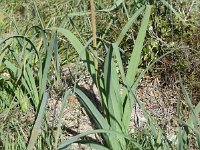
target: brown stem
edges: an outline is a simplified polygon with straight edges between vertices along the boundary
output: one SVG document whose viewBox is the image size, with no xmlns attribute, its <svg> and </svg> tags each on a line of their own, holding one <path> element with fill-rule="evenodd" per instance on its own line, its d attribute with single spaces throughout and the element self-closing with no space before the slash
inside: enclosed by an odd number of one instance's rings
<svg viewBox="0 0 200 150">
<path fill-rule="evenodd" d="M 96 79 L 95 77 L 96 82 L 95 83 L 98 89 L 100 89 L 99 79 L 98 74 L 98 62 L 97 58 L 98 59 L 97 53 L 97 49 L 96 34 L 96 25 L 95 12 L 94 1 L 92 0 L 90 0 L 91 14 L 92 29 L 93 39 L 93 45 L 94 51 L 93 51 L 95 56 L 94 57 L 94 61 L 95 73 Z"/>
<path fill-rule="evenodd" d="M 93 47 L 96 48 L 96 24 L 95 20 L 96 22 L 95 17 L 95 9 L 93 0 L 90 0 L 91 14 L 92 29 L 93 39 L 94 37 L 93 42 Z"/>
</svg>

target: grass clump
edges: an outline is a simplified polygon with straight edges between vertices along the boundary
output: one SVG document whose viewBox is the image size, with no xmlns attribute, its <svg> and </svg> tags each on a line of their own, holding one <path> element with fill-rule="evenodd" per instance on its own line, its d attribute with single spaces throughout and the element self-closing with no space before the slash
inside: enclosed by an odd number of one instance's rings
<svg viewBox="0 0 200 150">
<path fill-rule="evenodd" d="M 88 3 L 84 1 L 57 1 L 55 5 L 53 0 L 46 2 L 41 2 L 33 0 L 31 3 L 25 1 L 22 6 L 18 6 L 15 1 L 8 5 L 5 1 L 1 2 L 5 7 L 4 12 L 0 12 L 0 25 L 6 29 L 5 34 L 10 33 L 13 28 L 15 35 L 9 35 L 1 37 L 0 46 L 0 70 L 1 74 L 0 79 L 0 93 L 1 103 L 0 108 L 3 124 L 0 128 L 3 134 L 6 130 L 8 135 L 0 134 L 0 146 L 6 149 L 42 149 L 46 148 L 53 149 L 64 149 L 75 143 L 83 144 L 95 149 L 189 149 L 192 144 L 195 148 L 200 148 L 199 135 L 199 103 L 194 107 L 180 77 L 181 90 L 191 113 L 188 118 L 184 120 L 178 115 L 178 126 L 175 131 L 174 138 L 169 138 L 165 132 L 147 112 L 143 104 L 138 98 L 136 94 L 136 89 L 140 80 L 147 71 L 162 58 L 178 49 L 183 50 L 179 45 L 179 34 L 175 32 L 183 31 L 189 26 L 193 27 L 197 20 L 190 20 L 188 16 L 193 16 L 192 8 L 186 15 L 177 12 L 182 9 L 173 6 L 176 5 L 163 0 L 158 2 L 146 1 L 145 2 L 121 1 L 112 2 L 110 1 L 98 1 Z M 96 130 L 88 131 L 67 139 L 63 138 L 62 125 L 62 119 L 64 114 L 64 110 L 68 103 L 67 98 L 73 91 L 95 124 Z M 76 82 L 77 77 L 74 77 L 73 87 L 62 90 L 61 70 L 62 66 L 78 59 L 83 61 L 98 91 L 102 111 L 98 110 L 89 97 L 81 89 Z M 60 93 L 63 95 L 62 102 L 57 124 L 56 129 L 51 132 L 47 122 L 46 108 L 49 98 L 54 91 L 54 94 Z M 33 129 L 27 131 L 30 135 L 23 134 L 19 124 L 14 122 L 13 126 L 5 127 L 12 119 L 7 116 L 14 111 L 15 106 L 18 113 L 23 113 L 32 110 L 35 115 L 30 126 Z M 133 107 L 138 104 L 147 120 L 147 128 L 130 135 L 129 128 Z M 97 133 L 102 141 L 94 142 L 81 138 L 91 134 Z M 19 18 L 26 18 L 34 24 L 27 27 L 26 31 L 22 28 L 28 23 L 21 20 Z M 12 145 L 8 145 L 14 140 L 7 136 L 12 134 L 17 142 Z M 164 15 L 172 17 L 168 22 L 160 17 Z M 12 13 L 10 16 L 5 13 L 10 9 L 15 12 L 19 14 Z M 196 11 L 196 4 L 191 3 L 191 9 L 194 5 Z M 4 19 L 9 16 L 10 22 Z M 16 15 L 18 19 L 11 18 Z M 184 66 L 181 62 L 179 67 Z M 49 17 L 47 12 L 51 12 Z M 177 22 L 171 26 L 172 22 Z M 195 29 L 189 31 L 193 33 Z M 180 25 L 183 29 L 179 29 Z"/>
</svg>

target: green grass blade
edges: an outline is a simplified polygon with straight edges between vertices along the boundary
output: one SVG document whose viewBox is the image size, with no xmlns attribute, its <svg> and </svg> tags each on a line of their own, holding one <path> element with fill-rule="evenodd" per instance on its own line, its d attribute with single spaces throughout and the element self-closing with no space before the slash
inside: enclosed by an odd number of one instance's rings
<svg viewBox="0 0 200 150">
<path fill-rule="evenodd" d="M 142 150 L 142 149 L 141 145 L 133 140 L 132 137 L 129 136 L 121 133 L 119 132 L 114 131 L 110 130 L 100 129 L 96 129 L 98 130 L 93 130 L 82 133 L 78 135 L 74 136 L 70 139 L 62 142 L 59 146 L 58 149 L 60 150 L 62 149 L 66 149 L 66 147 L 75 142 L 77 142 L 81 139 L 79 138 L 86 136 L 90 134 L 101 133 L 112 134 L 121 136 L 128 140 L 132 143 L 133 143 L 136 148 Z M 119 148 L 118 146 L 117 150 Z"/>
<path fill-rule="evenodd" d="M 27 145 L 27 150 L 31 150 L 34 149 L 34 145 L 37 139 L 37 138 L 41 131 L 41 129 L 43 117 L 45 110 L 46 105 L 48 100 L 48 92 L 45 92 L 43 96 L 42 102 L 38 113 L 37 118 L 34 125 L 33 129 L 31 133 L 31 135 L 28 146 Z"/>
<path fill-rule="evenodd" d="M 122 118 L 122 111 L 123 105 L 120 98 L 121 98 L 120 93 L 120 89 L 118 75 L 116 71 L 116 67 L 114 63 L 114 61 L 112 57 L 112 46 L 111 48 L 108 52 L 105 59 L 104 70 L 104 75 L 105 91 L 107 98 L 106 97 L 108 107 L 105 109 L 109 109 L 108 110 L 107 118 L 110 124 L 112 130 L 122 132 L 123 128 L 123 124 L 121 120 Z M 116 143 L 114 146 L 118 147 L 117 143 L 119 143 L 115 140 L 118 139 L 121 144 L 125 146 L 125 142 L 123 138 L 119 137 L 118 138 L 114 137 L 111 135 L 110 137 L 113 143 Z"/>
<path fill-rule="evenodd" d="M 5 60 L 3 63 L 5 64 L 7 68 L 9 69 L 10 71 L 13 72 L 13 76 L 14 76 L 14 78 L 20 79 L 21 78 L 21 74 L 22 74 L 22 69 L 20 69 L 16 67 L 15 64 L 12 63 L 9 61 L 8 60 Z M 27 77 L 27 79 L 25 78 L 26 79 L 26 82 L 25 81 L 24 78 L 22 78 L 22 82 L 25 87 L 27 89 L 27 91 L 29 91 L 30 96 L 33 96 L 30 87 L 27 86 L 27 84 L 25 83 L 28 82 L 29 84 L 28 85 L 30 85 L 30 81 L 28 80 L 28 77 L 26 76 L 25 77 Z M 25 73 L 24 73 L 25 74 Z"/>
<path fill-rule="evenodd" d="M 134 45 L 134 47 L 133 51 L 131 55 L 130 61 L 128 67 L 126 78 L 126 80 L 127 86 L 128 86 L 132 87 L 135 81 L 136 73 L 137 75 L 138 67 L 142 50 L 147 28 L 148 26 L 150 16 L 151 8 L 153 6 L 147 5 L 146 9 L 141 25 L 136 41 Z M 123 120 L 125 127 L 126 130 L 128 130 L 129 125 L 131 116 L 134 99 L 130 97 L 129 98 L 131 99 L 125 100 L 125 99 L 128 95 L 126 94 L 128 93 L 125 89 L 124 93 L 124 109 Z M 129 96 L 131 96 L 130 94 Z"/>
<path fill-rule="evenodd" d="M 191 116 L 192 114 L 192 122 L 189 122 L 190 127 L 191 126 L 193 121 L 194 126 L 197 127 L 199 123 L 197 115 L 193 107 L 192 103 L 186 90 L 184 86 L 181 78 L 179 74 L 181 88 L 185 98 L 186 102 L 188 105 L 192 113 Z"/>
<path fill-rule="evenodd" d="M 28 99 L 29 100 L 27 96 L 22 90 L 21 88 L 17 87 L 15 91 L 14 91 L 16 98 L 17 98 L 21 108 L 22 112 L 26 112 L 28 109 L 29 103 Z"/>
<path fill-rule="evenodd" d="M 177 140 L 178 138 L 177 150 L 182 150 L 183 148 L 183 143 L 182 132 L 183 132 L 181 128 L 182 127 L 178 127 L 178 131 Z"/>
<path fill-rule="evenodd" d="M 23 85 L 26 89 L 31 97 L 33 101 L 33 103 L 37 109 L 38 105 L 36 105 L 35 100 L 35 96 L 33 92 L 34 92 L 32 88 L 31 82 L 28 75 L 27 70 L 28 69 L 24 69 L 23 73 L 23 77 L 21 79 Z"/>
<path fill-rule="evenodd" d="M 28 38 L 24 36 L 20 35 L 13 35 L 11 36 L 10 36 L 5 39 L 1 41 L 0 40 L 0 45 L 11 39 L 15 39 L 16 37 L 16 39 L 20 38 L 21 40 L 21 38 L 29 43 L 33 49 L 37 56 L 38 58 L 39 56 L 38 52 L 35 46 L 32 41 Z"/>
<path fill-rule="evenodd" d="M 54 32 L 53 35 L 50 41 L 50 46 L 49 44 L 48 48 L 44 48 L 46 49 L 46 52 L 45 63 L 42 75 L 42 79 L 41 83 L 42 83 L 40 87 L 39 86 L 40 90 L 40 96 L 42 96 L 42 92 L 43 94 L 46 89 L 46 86 L 48 78 L 48 74 L 51 63 L 52 54 L 53 54 L 54 43 L 56 36 L 56 35 Z"/>
<path fill-rule="evenodd" d="M 91 148 L 92 148 L 96 150 L 110 150 L 110 149 L 104 146 L 99 144 L 93 143 L 90 141 L 85 141 L 87 142 L 83 141 L 85 142 L 80 141 L 76 143 L 80 143 L 86 145 Z"/>
<path fill-rule="evenodd" d="M 107 129 L 110 129 L 110 126 L 106 120 L 102 115 L 97 109 L 94 105 L 84 93 L 80 90 L 76 88 L 75 87 L 75 92 L 78 97 L 78 98 L 80 102 L 84 107 L 89 114 L 93 119 L 97 128 L 109 130 Z M 106 135 L 102 135 L 105 140 L 106 138 L 105 142 L 106 140 L 107 145 L 111 145 L 113 144 L 109 137 Z"/>
<path fill-rule="evenodd" d="M 78 96 L 80 101 L 84 106 L 89 113 L 97 123 L 97 125 L 100 125 L 98 126 L 104 129 L 109 129 L 109 125 L 102 115 L 101 114 L 94 105 L 84 93 L 80 90 L 76 88 L 75 91 L 75 92 Z"/>
<path fill-rule="evenodd" d="M 67 39 L 75 49 L 78 53 L 80 57 L 83 61 L 86 61 L 89 73 L 90 73 L 92 77 L 96 84 L 97 81 L 95 81 L 96 79 L 95 74 L 95 70 L 93 61 L 93 57 L 87 52 L 86 53 L 86 49 L 92 41 L 92 39 L 91 39 L 87 42 L 85 46 L 82 45 L 82 44 L 76 36 L 70 31 L 63 28 L 59 28 L 53 27 L 54 28 L 50 28 L 50 30 L 56 31 L 66 37 Z"/>
<path fill-rule="evenodd" d="M 56 31 L 67 38 L 67 39 L 75 49 L 78 53 L 80 57 L 83 61 L 86 61 L 89 73 L 90 73 L 92 77 L 96 84 L 97 81 L 95 81 L 96 79 L 95 74 L 95 70 L 93 61 L 93 57 L 87 52 L 86 53 L 86 49 L 92 41 L 92 39 L 91 39 L 87 42 L 85 46 L 83 46 L 79 39 L 70 31 L 63 28 L 59 28 L 53 27 L 54 28 L 50 28 L 50 30 Z"/>
<path fill-rule="evenodd" d="M 30 82 L 28 83 L 30 84 L 29 87 L 31 87 L 32 92 L 34 96 L 34 101 L 36 109 L 37 108 L 39 104 L 39 99 L 40 101 L 39 97 L 36 84 L 35 81 L 34 74 L 33 76 L 33 71 L 30 67 L 28 63 L 26 66 L 27 72 L 28 77 Z"/>
<path fill-rule="evenodd" d="M 64 110 L 67 104 L 67 98 L 69 95 L 71 91 L 71 89 L 67 89 L 65 93 L 64 97 L 62 101 L 61 108 L 60 112 L 59 117 L 57 128 L 55 139 L 55 148 L 57 148 L 57 146 L 60 134 L 61 130 L 61 125 L 62 119 L 64 112 Z"/>
<path fill-rule="evenodd" d="M 63 28 L 59 28 L 53 27 L 55 28 L 50 28 L 50 30 L 55 30 L 65 36 L 75 49 L 78 53 L 80 56 L 82 60 L 86 60 L 86 53 L 84 47 L 74 34 L 68 30 Z"/>
<path fill-rule="evenodd" d="M 134 22 L 136 21 L 137 17 L 141 14 L 145 7 L 142 7 L 136 11 L 132 17 L 131 17 L 123 28 L 117 39 L 115 43 L 117 44 L 118 47 L 119 45 L 125 36 L 128 31 L 131 27 Z"/>
<path fill-rule="evenodd" d="M 116 67 L 113 61 L 112 60 L 111 65 L 111 91 L 112 91 L 110 97 L 111 95 L 110 99 L 111 97 L 114 109 L 116 120 L 118 120 L 119 124 L 121 122 L 123 109 L 123 104 L 121 100 L 120 89 L 119 80 L 118 75 L 116 71 Z M 122 124 L 119 125 L 122 126 Z"/>
<path fill-rule="evenodd" d="M 27 90 L 33 101 L 33 104 L 35 99 L 33 99 L 38 97 L 35 97 L 33 92 L 34 92 L 32 88 L 30 80 L 27 74 L 27 71 L 25 70 L 24 70 L 22 78 L 21 76 L 21 81 L 26 90 Z M 7 60 L 5 60 L 4 63 L 7 67 L 8 68 L 13 72 L 14 76 L 15 76 L 18 74 L 16 73 L 22 71 L 16 67 L 15 66 L 14 64 Z M 19 74 L 21 74 L 20 72 Z M 37 93 L 36 94 L 37 96 Z"/>
<path fill-rule="evenodd" d="M 200 123 L 198 115 L 198 113 L 196 113 L 194 108 L 193 107 L 192 103 L 186 90 L 184 86 L 181 78 L 179 74 L 181 89 L 182 87 L 182 91 L 184 95 L 186 101 L 192 113 L 189 118 L 187 122 L 188 122 L 188 125 L 186 126 L 193 126 L 189 128 L 191 128 L 195 131 L 196 128 L 197 130 L 197 132 L 200 124 Z M 198 132 L 195 133 L 197 143 L 199 148 L 200 148 L 200 133 Z"/>
<path fill-rule="evenodd" d="M 17 72 L 18 70 L 16 66 L 8 60 L 6 60 L 2 62 L 6 65 L 6 67 L 12 71 L 14 75 L 17 75 Z"/>
<path fill-rule="evenodd" d="M 55 36 L 54 45 L 54 49 L 53 47 L 54 51 L 54 56 L 55 66 L 56 72 L 55 72 L 57 80 L 57 86 L 58 86 L 61 80 L 60 77 L 60 65 L 59 61 L 58 46 L 57 35 Z"/>
<path fill-rule="evenodd" d="M 119 121 L 121 120 L 122 112 L 123 111 L 119 109 L 122 108 L 122 104 L 120 98 L 120 89 L 118 76 L 117 74 L 115 65 L 112 58 L 112 49 L 110 49 L 105 59 L 104 70 L 104 78 L 105 88 L 107 99 L 108 108 L 106 108 L 110 111 L 108 115 L 111 115 L 115 121 L 113 122 Z"/>
<path fill-rule="evenodd" d="M 44 29 L 44 24 L 41 17 L 40 16 L 37 6 L 35 0 L 32 0 L 33 4 L 34 7 L 33 7 L 36 15 L 39 20 L 39 22 L 42 28 Z"/>
<path fill-rule="evenodd" d="M 195 108 L 194 111 L 195 114 L 199 114 L 200 110 L 200 101 Z M 187 122 L 190 126 L 192 123 L 192 119 L 193 115 L 191 115 L 187 121 Z"/>
<path fill-rule="evenodd" d="M 180 124 L 182 124 L 182 126 L 187 127 L 192 130 L 195 134 L 196 138 L 196 142 L 199 148 L 200 148 L 200 132 L 199 127 L 195 127 L 190 125 L 187 123 L 183 121 L 180 121 Z M 182 133 L 182 138 L 184 138 L 184 139 L 189 137 L 187 135 L 185 129 Z M 187 137 L 185 137 L 186 135 Z M 188 144 L 187 146 L 189 146 Z"/>
<path fill-rule="evenodd" d="M 123 84 L 124 82 L 126 86 L 125 79 L 126 81 L 125 77 L 125 73 L 122 61 L 121 57 L 122 58 L 120 54 L 119 47 L 118 48 L 117 43 L 112 43 L 113 48 L 116 58 L 117 62 L 121 75 L 123 82 Z"/>
<path fill-rule="evenodd" d="M 140 59 L 142 50 L 143 49 L 143 45 L 146 34 L 146 31 L 148 26 L 151 10 L 152 6 L 148 5 L 147 5 L 143 20 L 142 21 L 141 25 L 137 38 L 135 42 L 133 51 L 131 55 L 130 62 L 128 66 L 128 68 L 126 78 L 128 84 L 129 82 L 129 86 L 131 86 L 133 85 L 135 81 L 135 77 L 137 72 Z"/>
</svg>

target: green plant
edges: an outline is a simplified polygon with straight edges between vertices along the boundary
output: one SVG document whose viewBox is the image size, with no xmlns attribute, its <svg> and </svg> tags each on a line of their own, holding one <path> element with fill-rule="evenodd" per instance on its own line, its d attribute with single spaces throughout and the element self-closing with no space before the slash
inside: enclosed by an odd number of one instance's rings
<svg viewBox="0 0 200 150">
<path fill-rule="evenodd" d="M 165 132 L 158 127 L 153 119 L 148 115 L 143 106 L 135 94 L 139 81 L 147 70 L 153 66 L 153 64 L 168 54 L 174 52 L 175 50 L 165 53 L 165 50 L 175 46 L 180 42 L 174 43 L 180 36 L 193 35 L 195 29 L 183 25 L 197 20 L 192 20 L 185 12 L 180 14 L 175 10 L 184 11 L 184 9 L 175 3 L 169 3 L 165 0 L 157 1 L 130 1 L 116 0 L 112 6 L 112 1 L 95 1 L 96 7 L 101 10 L 95 11 L 97 19 L 95 24 L 94 11 L 87 12 L 89 6 L 86 1 L 58 1 L 54 4 L 53 0 L 44 3 L 39 1 L 32 0 L 31 3 L 25 2 L 20 6 L 13 0 L 12 3 L 3 2 L 7 7 L 2 9 L 10 13 L 4 13 L 0 12 L 0 20 L 1 32 L 8 32 L 15 31 L 16 35 L 9 36 L 5 40 L 3 33 L 0 40 L 0 120 L 4 120 L 1 126 L 0 142 L 3 141 L 3 148 L 8 149 L 25 149 L 28 142 L 28 149 L 34 149 L 55 148 L 59 145 L 59 149 L 63 149 L 73 143 L 81 143 L 97 149 L 171 149 L 177 147 L 177 149 L 189 148 L 191 144 L 190 135 L 194 133 L 195 141 L 198 148 L 199 146 L 198 116 L 199 104 L 194 109 L 185 89 L 182 84 L 182 89 L 191 112 L 190 120 L 184 122 L 180 118 L 180 127 L 177 128 L 177 138 L 172 142 L 167 139 Z M 99 91 L 103 112 L 98 111 L 89 99 L 80 89 L 75 87 L 74 91 L 81 102 L 93 119 L 98 130 L 89 131 L 73 137 L 66 141 L 61 141 L 61 123 L 68 96 L 72 89 L 66 90 L 63 100 L 56 132 L 55 136 L 49 132 L 48 125 L 42 123 L 49 91 L 53 92 L 59 90 L 60 76 L 60 65 L 73 61 L 78 57 L 83 60 L 87 66 L 91 76 Z M 21 106 L 16 110 L 25 112 L 30 109 L 31 104 L 35 108 L 37 117 L 30 137 L 29 142 L 22 133 L 20 126 L 16 123 L 11 126 L 6 127 L 9 123 L 12 117 L 8 117 L 16 106 Z M 145 116 L 148 120 L 148 128 L 147 132 L 139 132 L 129 135 L 130 114 L 135 103 L 138 103 L 142 109 Z M 99 133 L 103 141 L 101 144 L 80 139 L 85 135 Z M 93 26 L 93 37 L 90 39 L 90 21 L 86 21 L 91 13 L 93 16 L 92 22 Z M 142 64 L 146 69 L 140 75 L 138 69 Z M 124 60 L 124 51 L 130 57 L 130 61 Z M 163 12 L 172 19 L 168 22 L 163 16 Z M 13 140 L 9 136 L 16 137 L 16 143 L 10 144 Z M 190 31 L 182 35 L 178 31 Z M 56 79 L 51 80 L 50 76 L 54 74 Z M 49 28 L 52 26 L 61 26 L 57 28 Z M 143 19 L 140 27 L 140 20 L 143 15 Z M 154 62 L 149 66 L 149 60 Z M 173 40 L 171 33 L 176 36 Z M 185 67 L 182 63 L 178 67 Z M 41 7 L 36 7 L 39 2 Z M 106 26 L 105 31 L 105 22 L 109 22 Z M 165 54 L 157 59 L 155 59 L 164 53 Z M 148 5 L 149 3 L 153 4 L 153 7 Z M 144 13 L 145 5 L 147 5 L 145 13 Z M 150 18 L 150 12 L 154 13 Z M 179 45 L 176 49 L 182 49 Z M 10 18 L 8 23 L 6 17 Z M 16 21 L 12 16 L 16 16 Z M 47 12 L 52 13 L 49 16 Z M 174 13 L 177 18 L 173 17 Z M 27 29 L 23 30 L 26 25 Z M 45 94 L 46 87 L 48 90 Z M 174 26 L 170 26 L 171 22 Z M 67 52 L 68 56 L 64 56 Z M 125 69 L 127 65 L 129 69 Z"/>
<path fill-rule="evenodd" d="M 43 101 L 47 101 L 48 97 L 45 98 L 44 94 L 46 91 L 50 80 L 49 76 L 51 72 L 50 71 L 50 67 L 52 63 L 51 60 L 52 60 L 53 52 L 55 53 L 55 61 L 53 62 L 57 62 L 58 57 L 56 55 L 57 48 L 55 42 L 56 44 L 56 33 L 53 33 L 52 38 L 48 39 L 48 35 L 44 33 L 42 29 L 38 27 L 35 27 L 35 35 L 30 39 L 25 36 L 17 35 L 11 36 L 1 41 L 0 44 L 3 47 L 0 54 L 1 59 L 0 63 L 3 68 L 1 76 L 1 82 L 4 83 L 1 88 L 5 88 L 1 92 L 1 101 L 9 101 L 7 107 L 11 107 L 14 105 L 11 103 L 15 102 L 20 105 L 22 111 L 26 112 L 29 108 L 31 102 L 34 107 L 36 112 L 39 119 L 36 122 L 36 127 L 33 128 L 33 131 L 36 135 L 32 134 L 31 139 L 31 143 L 35 144 L 34 143 L 37 139 L 37 132 L 42 124 L 42 117 L 41 117 L 44 113 L 46 102 L 44 105 L 41 100 L 44 99 Z M 4 113 L 6 114 L 2 121 L 6 122 L 9 115 L 12 109 L 10 109 L 6 112 L 4 107 L 2 114 Z M 36 45 L 37 40 L 36 36 L 40 36 L 39 37 L 41 41 L 40 45 L 36 49 Z M 60 66 L 55 63 L 55 68 Z M 6 127 L 2 124 L 2 130 Z M 35 145 L 31 145 L 27 148 L 31 148 Z M 6 98 L 3 94 L 9 95 Z M 5 73 L 9 77 L 5 78 Z M 5 142 L 4 148 L 8 144 Z M 41 36 L 37 35 L 41 32 Z M 9 43 L 10 39 L 13 41 Z M 5 141 L 7 139 L 2 139 Z"/>
<path fill-rule="evenodd" d="M 101 97 L 101 101 L 104 113 L 104 117 L 90 101 L 86 95 L 78 89 L 76 87 L 75 92 L 83 105 L 92 117 L 97 127 L 104 130 L 90 131 L 83 134 L 75 137 L 71 140 L 65 142 L 59 146 L 59 150 L 67 146 L 73 142 L 83 142 L 78 138 L 84 135 L 91 133 L 100 132 L 105 132 L 108 134 L 101 134 L 103 139 L 104 146 L 110 149 L 127 149 L 128 141 L 132 142 L 137 147 L 141 149 L 140 145 L 136 143 L 128 136 L 128 132 L 132 108 L 136 101 L 134 94 L 135 90 L 135 86 L 134 85 L 141 53 L 143 46 L 143 42 L 144 40 L 150 14 L 151 6 L 147 6 L 141 26 L 135 44 L 128 68 L 126 78 L 118 46 L 126 33 L 136 19 L 141 13 L 145 7 L 140 8 L 131 18 L 124 27 L 116 42 L 111 44 L 108 48 L 104 43 L 107 54 L 104 62 L 104 66 L 103 73 L 100 77 L 100 71 L 97 73 L 95 73 L 95 67 L 92 60 L 97 58 L 94 54 L 93 58 L 91 54 L 84 50 L 88 47 L 89 41 L 87 45 L 83 46 L 77 38 L 69 31 L 65 29 L 59 28 L 52 28 L 63 35 L 67 38 L 77 51 L 82 60 L 86 61 L 89 71 L 95 83 L 99 88 L 99 93 Z M 123 94 L 120 94 L 120 84 L 116 68 L 119 68 L 124 87 L 123 90 Z M 97 148 L 98 144 L 96 144 L 86 141 L 86 143 L 92 146 Z"/>
<path fill-rule="evenodd" d="M 163 147 L 165 148 L 170 147 L 168 140 L 162 140 L 166 139 L 161 130 L 158 134 L 156 130 L 157 127 L 153 125 L 153 121 L 151 119 L 147 114 L 145 110 L 139 101 L 136 97 L 134 93 L 137 86 L 137 82 L 135 80 L 137 73 L 138 66 L 140 61 L 141 51 L 143 47 L 143 43 L 148 23 L 147 19 L 150 14 L 150 7 L 147 5 L 147 9 L 137 38 L 135 42 L 135 46 L 132 53 L 126 76 L 125 75 L 125 71 L 123 67 L 118 45 L 119 46 L 125 34 L 128 30 L 132 24 L 135 18 L 139 15 L 141 10 L 138 10 L 123 28 L 121 33 L 115 42 L 108 46 L 104 42 L 104 47 L 107 53 L 107 54 L 104 60 L 103 74 L 102 75 L 96 65 L 95 60 L 97 63 L 97 53 L 93 49 L 92 55 L 86 51 L 83 50 L 88 47 L 88 46 L 91 41 L 87 41 L 87 45 L 83 46 L 79 40 L 68 30 L 63 29 L 59 28 L 53 28 L 57 31 L 61 33 L 67 38 L 77 51 L 82 60 L 86 61 L 88 69 L 95 83 L 98 87 L 104 114 L 103 117 L 90 101 L 85 94 L 78 89 L 75 89 L 75 92 L 83 105 L 92 117 L 97 127 L 103 129 L 96 132 L 109 132 L 106 134 L 101 134 L 104 140 L 103 144 L 108 148 L 113 149 L 128 149 L 127 144 L 126 135 L 128 135 L 128 128 L 130 121 L 130 115 L 132 111 L 132 107 L 137 101 L 142 108 L 146 118 L 147 118 L 153 139 L 151 140 L 151 144 L 154 149 Z M 79 139 L 81 137 L 90 133 L 95 133 L 95 131 L 90 131 L 74 137 L 70 140 L 65 141 L 59 148 L 62 149 L 74 142 L 82 143 L 83 141 Z M 162 1 L 165 5 L 171 9 L 180 20 L 184 22 L 180 16 L 166 1 Z M 119 68 L 123 86 L 122 94 L 120 94 L 120 81 L 118 77 L 117 68 Z M 141 148 L 139 144 L 133 142 L 137 148 Z M 93 143 L 93 147 L 96 147 L 97 145 Z M 87 144 L 92 144 L 88 141 L 86 141 Z M 122 133 L 122 136 L 117 134 Z M 93 40 L 96 38 L 93 36 Z M 113 132 L 113 134 L 107 134 Z"/>
<path fill-rule="evenodd" d="M 186 102 L 189 108 L 190 112 L 191 112 L 189 117 L 187 120 L 183 121 L 181 117 L 183 116 L 177 116 L 179 117 L 178 120 L 180 125 L 177 129 L 177 141 L 178 139 L 177 149 L 186 149 L 195 148 L 199 149 L 200 147 L 200 137 L 199 126 L 200 122 L 198 114 L 199 114 L 200 110 L 200 101 L 195 107 L 193 106 L 187 91 L 184 86 L 180 74 L 179 76 L 181 89 L 184 96 Z M 190 139 L 193 138 L 194 138 L 194 140 Z"/>
</svg>

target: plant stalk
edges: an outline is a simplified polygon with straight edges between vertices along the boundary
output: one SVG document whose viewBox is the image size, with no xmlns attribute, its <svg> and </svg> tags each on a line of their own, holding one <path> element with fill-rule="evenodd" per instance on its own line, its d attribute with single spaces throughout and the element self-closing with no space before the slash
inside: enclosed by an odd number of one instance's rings
<svg viewBox="0 0 200 150">
<path fill-rule="evenodd" d="M 96 36 L 97 38 L 96 33 L 96 23 L 95 14 L 95 10 L 94 1 L 92 0 L 90 0 L 91 17 L 92 30 L 93 40 L 93 47 L 94 51 L 93 51 L 95 56 L 93 58 L 95 70 L 96 79 L 95 77 L 97 88 L 99 88 L 98 77 L 98 62 L 97 58 L 98 60 L 97 51 L 97 47 Z"/>
</svg>

